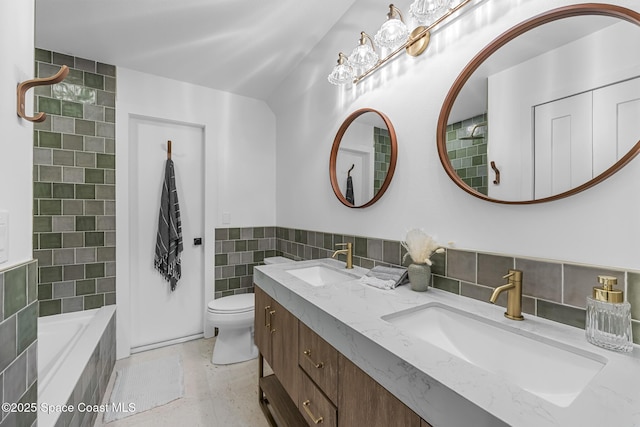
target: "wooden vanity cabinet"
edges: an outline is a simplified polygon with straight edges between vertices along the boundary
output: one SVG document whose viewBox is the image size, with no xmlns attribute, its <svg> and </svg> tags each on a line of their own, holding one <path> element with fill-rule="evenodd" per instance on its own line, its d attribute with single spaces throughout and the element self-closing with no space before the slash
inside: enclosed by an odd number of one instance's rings
<svg viewBox="0 0 640 427">
<path fill-rule="evenodd" d="M 421 427 L 421 418 L 394 396 L 344 356 L 339 354 L 339 369 L 338 426 L 347 426 L 388 427 L 392 426 L 413 427 Z"/>
<path fill-rule="evenodd" d="M 257 286 L 255 286 L 255 341 L 260 351 L 259 385 L 261 406 L 271 425 L 296 427 L 321 425 L 335 427 L 431 427 L 430 425 L 318 335 L 279 304 Z M 263 357 L 272 368 L 274 375 L 263 377 Z M 277 423 L 270 412 L 276 413 Z"/>
<path fill-rule="evenodd" d="M 285 309 L 257 286 L 255 286 L 255 295 L 254 339 L 261 355 L 267 362 L 293 402 L 297 402 L 298 398 L 299 379 L 297 350 L 298 346 L 298 319 Z"/>
</svg>

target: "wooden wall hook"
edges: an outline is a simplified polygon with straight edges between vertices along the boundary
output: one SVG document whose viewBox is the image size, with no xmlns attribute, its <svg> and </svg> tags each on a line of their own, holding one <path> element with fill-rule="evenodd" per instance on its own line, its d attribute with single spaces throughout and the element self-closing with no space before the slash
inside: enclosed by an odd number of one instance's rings
<svg viewBox="0 0 640 427">
<path fill-rule="evenodd" d="M 500 172 L 498 168 L 496 166 L 494 161 L 492 161 L 491 160 L 490 165 L 493 170 L 495 174 L 495 180 L 492 182 L 496 185 L 499 185 L 500 183 Z"/>
<path fill-rule="evenodd" d="M 64 64 L 55 75 L 45 78 L 38 78 L 21 82 L 17 87 L 17 115 L 31 122 L 43 122 L 46 118 L 46 114 L 41 112 L 32 117 L 26 116 L 25 111 L 25 101 L 26 93 L 31 87 L 46 85 L 52 85 L 60 82 L 66 78 L 69 72 L 69 67 Z"/>
</svg>

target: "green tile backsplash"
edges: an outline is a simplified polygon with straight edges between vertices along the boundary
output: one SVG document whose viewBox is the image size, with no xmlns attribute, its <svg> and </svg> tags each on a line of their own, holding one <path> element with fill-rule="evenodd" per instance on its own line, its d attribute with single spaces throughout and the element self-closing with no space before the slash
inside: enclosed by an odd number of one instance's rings
<svg viewBox="0 0 640 427">
<path fill-rule="evenodd" d="M 640 272 L 618 270 L 607 267 L 578 265 L 551 260 L 520 258 L 502 254 L 492 254 L 448 248 L 445 253 L 434 255 L 432 269 L 432 286 L 452 293 L 487 302 L 494 288 L 506 283 L 502 278 L 508 269 L 515 268 L 523 271 L 523 312 L 583 329 L 585 325 L 585 297 L 591 294 L 591 288 L 597 285 L 597 275 L 604 274 L 618 277 L 619 288 L 626 289 L 626 299 L 630 302 L 633 321 L 634 342 L 640 343 Z M 399 242 L 358 236 L 345 236 L 328 233 L 276 227 L 276 254 L 296 260 L 316 259 L 330 257 L 337 242 L 354 242 L 354 264 L 367 268 L 377 265 L 400 265 L 405 252 Z M 497 301 L 497 305 L 506 306 L 506 294 L 502 294 Z M 338 259 L 345 260 L 341 254 Z"/>
<path fill-rule="evenodd" d="M 265 257 L 276 256 L 276 242 L 275 227 L 247 227 L 245 228 L 221 228 L 215 230 L 215 298 L 241 293 L 252 292 L 253 286 L 253 267 L 262 264 Z"/>
<path fill-rule="evenodd" d="M 116 70 L 114 66 L 45 50 L 35 49 L 37 77 L 53 75 L 62 64 L 70 66 L 70 73 L 64 81 L 52 86 L 35 90 L 36 106 L 48 114 L 46 121 L 34 125 L 34 256 L 39 262 L 39 281 L 33 286 L 38 292 L 41 316 L 93 308 L 115 303 L 115 106 Z M 112 281 L 113 286 L 98 286 L 96 280 Z"/>
</svg>

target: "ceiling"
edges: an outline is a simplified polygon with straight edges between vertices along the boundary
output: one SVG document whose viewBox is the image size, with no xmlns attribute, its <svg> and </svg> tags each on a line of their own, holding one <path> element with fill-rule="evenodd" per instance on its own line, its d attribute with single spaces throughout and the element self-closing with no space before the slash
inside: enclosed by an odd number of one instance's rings
<svg viewBox="0 0 640 427">
<path fill-rule="evenodd" d="M 36 47 L 80 57 L 250 97 L 267 100 L 289 73 L 329 31 L 355 0 L 318 0 L 312 1 L 284 0 L 36 0 Z"/>
</svg>

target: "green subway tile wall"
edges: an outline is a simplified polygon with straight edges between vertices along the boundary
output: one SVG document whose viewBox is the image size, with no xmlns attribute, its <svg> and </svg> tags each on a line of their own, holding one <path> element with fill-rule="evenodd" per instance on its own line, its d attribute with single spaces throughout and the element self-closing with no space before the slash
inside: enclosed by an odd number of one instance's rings
<svg viewBox="0 0 640 427">
<path fill-rule="evenodd" d="M 253 267 L 262 264 L 265 257 L 276 256 L 276 244 L 275 227 L 247 227 L 243 228 L 221 228 L 215 230 L 215 290 L 214 294 L 215 298 L 242 293 L 253 292 Z"/>
<path fill-rule="evenodd" d="M 37 328 L 38 306 L 36 286 L 37 266 L 37 261 L 33 260 L 27 263 L 9 268 L 0 272 L 0 385 L 5 384 L 0 389 L 0 401 L 4 403 L 14 403 L 37 404 L 37 399 L 37 366 Z M 0 426 L 27 426 L 34 425 L 36 418 L 36 412 L 9 412 L 0 410 Z"/>
<path fill-rule="evenodd" d="M 58 85 L 35 87 L 36 107 L 47 114 L 47 120 L 34 126 L 34 258 L 38 260 L 39 276 L 37 284 L 40 316 L 90 309 L 115 303 L 115 102 L 116 68 L 110 65 L 36 48 L 36 77 L 45 77 L 54 74 L 62 64 L 71 67 L 68 77 Z"/>
<path fill-rule="evenodd" d="M 388 129 L 374 127 L 374 151 L 375 155 L 374 164 L 374 188 L 373 195 L 377 194 L 386 178 L 391 159 L 391 141 Z"/>
<path fill-rule="evenodd" d="M 487 126 L 478 126 L 474 132 L 473 130 L 474 126 L 487 121 L 487 115 L 483 114 L 447 126 L 447 136 L 446 140 L 447 150 L 452 166 L 460 178 L 468 185 L 480 193 L 488 195 L 488 172 L 487 149 Z M 471 136 L 472 130 L 474 139 L 460 139 Z"/>
</svg>

